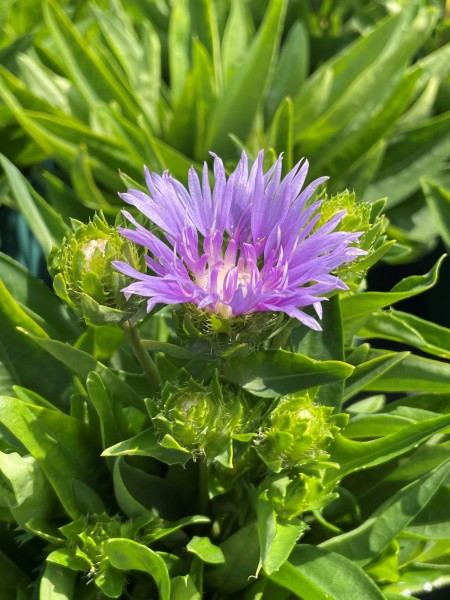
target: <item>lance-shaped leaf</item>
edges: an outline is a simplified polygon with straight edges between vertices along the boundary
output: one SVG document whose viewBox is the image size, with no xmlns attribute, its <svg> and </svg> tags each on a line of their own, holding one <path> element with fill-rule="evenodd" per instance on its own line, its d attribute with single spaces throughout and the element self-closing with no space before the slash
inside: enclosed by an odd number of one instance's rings
<svg viewBox="0 0 450 600">
<path fill-rule="evenodd" d="M 68 230 L 67 226 L 59 215 L 31 186 L 16 167 L 4 156 L 0 154 L 0 162 L 7 178 L 12 194 L 22 214 L 34 235 L 38 241 L 42 250 L 45 255 L 49 253 L 53 245 L 58 245 Z"/>
<path fill-rule="evenodd" d="M 149 575 L 154 579 L 158 589 L 160 600 L 170 600 L 170 581 L 167 567 L 163 558 L 156 552 L 147 547 L 132 540 L 121 538 L 114 538 L 109 540 L 105 543 L 104 550 L 111 564 L 117 569 L 126 571 L 133 570 L 143 571 Z"/>
<path fill-rule="evenodd" d="M 98 454 L 98 449 L 90 431 L 86 424 L 79 420 L 60 412 L 22 402 L 16 398 L 0 397 L 0 422 L 23 444 L 38 463 L 53 488 L 66 511 L 71 517 L 76 518 L 82 509 L 76 497 L 73 480 L 78 480 L 89 484 L 94 482 L 96 476 L 94 460 Z"/>
<path fill-rule="evenodd" d="M 269 76 L 271 64 L 277 48 L 287 2 L 283 0 L 272 0 L 259 31 L 247 53 L 243 62 L 239 67 L 230 82 L 221 100 L 217 105 L 210 118 L 208 136 L 205 140 L 205 147 L 220 153 L 233 151 L 232 141 L 228 138 L 229 133 L 233 133 L 244 140 L 250 132 L 255 115 L 255 109 L 259 104 Z M 239 110 L 235 110 L 238 105 Z"/>
<path fill-rule="evenodd" d="M 337 553 L 331 552 L 319 547 L 301 544 L 297 546 L 291 556 L 290 561 L 283 564 L 280 569 L 269 576 L 269 580 L 286 589 L 303 600 L 343 600 L 347 598 L 350 590 L 353 597 L 368 600 L 384 600 L 383 594 L 371 579 L 362 569 L 347 558 Z"/>
<path fill-rule="evenodd" d="M 221 369 L 224 377 L 231 381 L 240 385 L 255 395 L 265 397 L 274 397 L 282 395 L 295 393 L 316 386 L 346 379 L 355 368 L 341 361 L 316 361 L 302 355 L 282 350 L 264 350 L 251 356 L 238 358 L 231 358 L 223 362 Z"/>
<path fill-rule="evenodd" d="M 349 339 L 358 332 L 359 329 L 374 312 L 380 309 L 405 299 L 412 297 L 428 290 L 435 285 L 438 277 L 439 269 L 445 257 L 441 257 L 430 272 L 422 276 L 411 276 L 404 279 L 392 288 L 391 292 L 371 292 L 357 293 L 346 297 L 341 300 L 341 307 L 344 329 L 344 338 Z"/>
<path fill-rule="evenodd" d="M 377 338 L 386 339 L 410 345 L 430 354 L 440 357 L 450 359 L 450 329 L 433 323 L 407 313 L 392 309 L 389 311 L 381 311 L 374 314 L 358 332 L 358 337 L 369 338 Z"/>
<path fill-rule="evenodd" d="M 84 381 L 88 376 L 91 371 L 96 371 L 100 376 L 112 395 L 113 401 L 117 401 L 120 404 L 130 404 L 141 410 L 144 408 L 143 402 L 137 393 L 125 382 L 117 375 L 89 354 L 71 346 L 57 341 L 46 338 L 39 338 L 27 332 L 24 332 L 37 344 L 69 368 Z"/>
<path fill-rule="evenodd" d="M 430 473 L 403 488 L 381 506 L 360 526 L 354 530 L 333 538 L 322 543 L 321 547 L 346 556 L 359 566 L 363 566 L 367 564 L 382 552 L 431 500 L 450 472 L 450 461 L 446 461 Z"/>
<path fill-rule="evenodd" d="M 339 464 L 340 468 L 338 472 L 329 473 L 328 481 L 336 482 L 351 473 L 361 469 L 381 464 L 405 453 L 420 444 L 436 433 L 450 426 L 450 414 L 445 416 L 429 419 L 408 425 L 398 432 L 374 440 L 361 442 L 348 439 L 342 434 L 338 434 L 328 449 L 330 460 Z"/>
<path fill-rule="evenodd" d="M 398 353 L 392 352 L 372 359 L 357 365 L 351 376 L 346 380 L 343 399 L 348 400 L 369 384 L 377 379 L 384 373 L 388 371 L 408 356 L 408 352 Z"/>
<path fill-rule="evenodd" d="M 166 434 L 163 438 L 159 432 L 154 429 L 148 429 L 138 434 L 132 438 L 118 443 L 108 448 L 103 452 L 103 456 L 120 456 L 124 455 L 145 456 L 157 459 L 169 465 L 176 464 L 180 464 L 184 465 L 191 457 L 191 453 L 179 445 L 174 438 Z"/>
<path fill-rule="evenodd" d="M 404 392 L 408 391 L 417 392 L 438 392 L 443 393 L 448 392 L 449 388 L 450 374 L 450 364 L 447 362 L 443 362 L 412 355 L 408 355 L 401 362 L 397 362 L 391 369 L 381 374 L 377 379 L 370 382 L 365 386 L 364 390 L 388 392 Z M 385 355 L 387 351 L 379 350 L 371 350 L 368 356 L 369 360 Z"/>
</svg>

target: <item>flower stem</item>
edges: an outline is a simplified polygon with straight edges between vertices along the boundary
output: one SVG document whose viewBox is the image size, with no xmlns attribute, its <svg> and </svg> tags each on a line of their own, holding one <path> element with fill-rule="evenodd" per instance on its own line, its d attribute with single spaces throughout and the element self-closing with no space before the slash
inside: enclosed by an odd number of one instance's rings
<svg viewBox="0 0 450 600">
<path fill-rule="evenodd" d="M 154 392 L 160 391 L 160 378 L 154 362 L 142 345 L 140 337 L 136 326 L 132 324 L 130 320 L 123 322 L 122 327 L 129 341 L 135 356 L 142 368 Z"/>
</svg>

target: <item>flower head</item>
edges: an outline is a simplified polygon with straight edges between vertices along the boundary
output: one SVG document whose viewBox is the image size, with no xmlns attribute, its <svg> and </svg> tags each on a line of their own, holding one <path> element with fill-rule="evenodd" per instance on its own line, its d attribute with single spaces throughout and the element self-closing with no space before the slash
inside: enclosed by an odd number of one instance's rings
<svg viewBox="0 0 450 600">
<path fill-rule="evenodd" d="M 124 237 L 147 248 L 150 254 L 145 257 L 151 274 L 145 274 L 120 261 L 113 263 L 119 271 L 138 280 L 122 290 L 128 298 L 134 294 L 149 298 L 147 306 L 148 312 L 157 304 L 194 304 L 201 310 L 229 318 L 260 311 L 283 312 L 314 329 L 320 329 L 319 322 L 302 309 L 312 305 L 320 319 L 322 302 L 327 294 L 348 288 L 332 271 L 355 259 L 362 251 L 353 245 L 359 238 L 359 232 L 334 231 L 346 212 L 340 212 L 318 228 L 320 201 L 311 201 L 312 194 L 327 177 L 318 178 L 302 190 L 308 170 L 308 161 L 301 161 L 282 179 L 282 156 L 268 172 L 263 171 L 263 151 L 261 151 L 250 170 L 247 156 L 243 153 L 237 167 L 227 178 L 222 160 L 215 155 L 214 164 L 215 183 L 211 191 L 207 164 L 204 165 L 201 181 L 193 168 L 189 170 L 188 189 L 166 172 L 162 176 L 145 170 L 149 195 L 133 188 L 120 196 L 134 206 L 164 233 L 164 240 L 142 226 L 125 210 L 125 215 L 136 229 L 120 229 Z"/>
</svg>

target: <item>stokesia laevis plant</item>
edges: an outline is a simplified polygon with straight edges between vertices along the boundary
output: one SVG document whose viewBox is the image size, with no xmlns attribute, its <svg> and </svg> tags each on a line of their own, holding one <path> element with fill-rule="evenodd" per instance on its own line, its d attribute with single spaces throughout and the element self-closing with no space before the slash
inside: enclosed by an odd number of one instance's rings
<svg viewBox="0 0 450 600">
<path fill-rule="evenodd" d="M 284 313 L 314 330 L 320 330 L 319 321 L 306 310 L 311 306 L 320 320 L 322 313 L 322 303 L 331 293 L 347 289 L 346 284 L 333 272 L 366 252 L 355 245 L 361 232 L 335 230 L 345 215 L 345 211 L 339 211 L 319 227 L 321 200 L 313 199 L 314 192 L 328 177 L 317 178 L 303 189 L 308 170 L 308 161 L 302 160 L 282 179 L 282 155 L 266 173 L 263 169 L 264 154 L 261 150 L 251 168 L 244 152 L 235 170 L 227 177 L 222 160 L 214 154 L 214 185 L 211 190 L 206 162 L 203 169 L 201 181 L 194 169 L 190 168 L 187 189 L 166 171 L 162 176 L 145 169 L 146 181 L 150 195 L 131 188 L 120 197 L 135 207 L 163 232 L 163 239 L 141 225 L 127 210 L 123 213 L 136 229 L 119 229 L 124 237 L 148 249 L 150 254 L 145 257 L 150 274 L 142 273 L 123 261 L 115 261 L 114 266 L 120 272 L 137 280 L 123 289 L 127 298 L 136 295 L 148 298 L 147 308 L 149 312 L 158 304 L 182 304 L 196 307 L 204 316 L 213 315 L 222 322 L 237 320 L 261 313 Z"/>
</svg>

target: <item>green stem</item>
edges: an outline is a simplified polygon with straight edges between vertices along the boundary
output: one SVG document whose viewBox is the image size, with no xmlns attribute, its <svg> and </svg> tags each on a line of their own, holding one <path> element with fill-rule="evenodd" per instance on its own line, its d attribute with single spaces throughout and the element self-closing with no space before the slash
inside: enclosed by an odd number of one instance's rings
<svg viewBox="0 0 450 600">
<path fill-rule="evenodd" d="M 208 507 L 209 500 L 208 489 L 209 467 L 206 462 L 202 457 L 199 461 L 199 489 L 198 504 L 199 514 L 203 515 L 207 515 Z"/>
<path fill-rule="evenodd" d="M 142 345 L 140 337 L 137 328 L 128 320 L 123 323 L 122 327 L 129 341 L 135 356 L 142 368 L 154 392 L 160 391 L 160 378 L 154 362 Z"/>
</svg>

